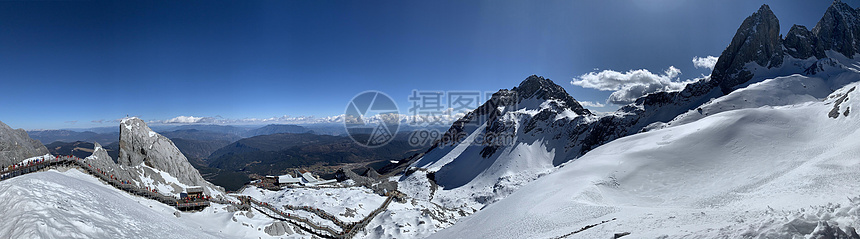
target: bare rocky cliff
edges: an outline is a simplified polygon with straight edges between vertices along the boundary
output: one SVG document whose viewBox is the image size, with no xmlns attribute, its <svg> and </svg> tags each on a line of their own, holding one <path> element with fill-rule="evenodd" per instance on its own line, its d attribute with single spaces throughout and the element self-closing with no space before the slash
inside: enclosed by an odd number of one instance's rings
<svg viewBox="0 0 860 239">
<path fill-rule="evenodd" d="M 29 137 L 28 133 L 22 129 L 13 129 L 2 122 L 0 122 L 0 167 L 5 167 L 32 157 L 44 155 L 49 153 L 46 147 L 40 143 L 40 142 Z"/>
<path fill-rule="evenodd" d="M 173 143 L 170 139 L 155 132 L 148 127 L 144 121 L 138 118 L 129 118 L 123 120 L 120 125 L 120 146 L 118 164 L 125 167 L 138 167 L 145 166 L 165 172 L 176 178 L 180 183 L 191 186 L 204 186 L 223 191 L 220 187 L 214 186 L 202 177 L 197 169 L 192 166 L 187 159 Z M 143 174 L 147 174 L 145 169 Z"/>
</svg>

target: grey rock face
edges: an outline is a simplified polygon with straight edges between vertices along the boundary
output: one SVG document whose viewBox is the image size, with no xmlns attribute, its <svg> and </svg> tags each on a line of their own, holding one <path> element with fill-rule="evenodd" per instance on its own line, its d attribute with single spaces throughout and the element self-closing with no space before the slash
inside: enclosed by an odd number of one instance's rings
<svg viewBox="0 0 860 239">
<path fill-rule="evenodd" d="M 108 155 L 107 151 L 97 142 L 95 142 L 94 145 L 94 150 L 93 154 L 89 157 L 86 158 L 91 158 L 96 159 L 100 161 L 106 161 L 113 162 L 112 158 Z"/>
<path fill-rule="evenodd" d="M 558 132 L 557 128 L 569 121 L 557 122 L 553 119 L 566 110 L 570 110 L 580 116 L 576 121 L 582 121 L 582 117 L 587 117 L 595 115 L 583 107 L 560 86 L 550 80 L 539 76 L 533 75 L 528 77 L 516 87 L 510 90 L 501 90 L 493 94 L 491 98 L 485 103 L 455 122 L 452 126 L 444 135 L 442 144 L 438 143 L 431 147 L 431 150 L 437 147 L 452 145 L 467 136 L 467 126 L 477 126 L 486 122 L 487 126 L 481 138 L 485 140 L 479 143 L 486 145 L 481 151 L 481 157 L 489 158 L 497 152 L 505 143 L 498 142 L 506 139 L 495 136 L 515 135 L 517 131 L 516 124 L 509 118 L 502 117 L 503 112 L 498 109 L 503 108 L 514 110 L 527 100 L 538 100 L 542 101 L 553 100 L 550 104 L 550 108 L 545 109 L 530 119 L 526 120 L 523 130 L 527 133 L 536 134 L 549 130 L 559 134 L 553 138 L 560 139 L 565 132 Z M 578 142 L 573 144 L 578 146 Z"/>
<path fill-rule="evenodd" d="M 800 59 L 806 59 L 810 57 L 814 57 L 818 59 L 826 58 L 822 45 L 818 44 L 818 38 L 804 26 L 794 24 L 785 37 L 784 44 L 786 53 L 795 58 Z"/>
<path fill-rule="evenodd" d="M 95 142 L 94 145 L 95 146 L 94 151 L 92 155 L 84 159 L 84 162 L 93 167 L 116 177 L 117 179 L 125 181 L 139 181 L 139 176 L 136 170 L 130 170 L 115 163 L 114 163 L 113 159 L 109 156 L 107 152 L 99 143 Z"/>
<path fill-rule="evenodd" d="M 25 130 L 21 129 L 14 130 L 3 122 L 0 122 L 0 167 L 5 167 L 22 161 L 28 158 L 44 155 L 49 153 L 46 147 L 38 141 L 31 138 Z"/>
<path fill-rule="evenodd" d="M 228 205 L 223 208 L 223 209 L 228 212 L 231 213 L 238 211 L 238 210 L 235 206 L 231 205 Z"/>
<path fill-rule="evenodd" d="M 825 239 L 860 239 L 860 235 L 857 234 L 856 230 L 852 227 L 848 226 L 845 230 L 836 225 L 831 225 L 825 221 L 820 221 L 815 229 L 815 231 L 810 234 L 808 238 Z"/>
<path fill-rule="evenodd" d="M 270 225 L 264 228 L 264 232 L 271 236 L 277 236 L 290 235 L 295 233 L 292 229 L 287 223 L 281 221 L 278 221 L 274 222 Z"/>
<path fill-rule="evenodd" d="M 580 115 L 591 115 L 592 113 L 588 110 L 584 108 L 560 86 L 548 79 L 535 75 L 531 75 L 512 90 L 516 92 L 518 97 L 518 101 L 521 101 L 525 99 L 534 98 L 543 100 L 556 99 L 566 103 L 564 107 L 571 110 Z"/>
<path fill-rule="evenodd" d="M 208 186 L 215 189 L 216 187 L 204 180 L 197 170 L 191 165 L 183 154 L 176 147 L 171 140 L 153 131 L 146 125 L 144 121 L 138 118 L 130 118 L 123 120 L 120 126 L 120 147 L 118 163 L 123 166 L 134 167 L 144 164 L 150 167 L 164 171 L 178 179 L 180 183 L 193 186 Z"/>
<path fill-rule="evenodd" d="M 712 73 L 712 79 L 718 81 L 723 93 L 728 93 L 732 91 L 734 87 L 747 81 L 752 78 L 752 73 L 745 68 L 746 64 L 753 62 L 761 66 L 769 68 L 782 66 L 783 52 L 780 36 L 779 22 L 777 18 L 770 9 L 768 5 L 762 5 L 758 11 L 744 20 L 741 26 L 737 31 L 730 44 L 723 52 L 719 58 Z"/>
<path fill-rule="evenodd" d="M 860 13 L 857 9 L 851 8 L 848 4 L 838 1 L 834 1 L 826 11 L 822 18 L 812 30 L 812 33 L 817 36 L 823 50 L 833 50 L 851 58 L 856 54 L 860 52 L 860 24 L 858 17 Z"/>
</svg>

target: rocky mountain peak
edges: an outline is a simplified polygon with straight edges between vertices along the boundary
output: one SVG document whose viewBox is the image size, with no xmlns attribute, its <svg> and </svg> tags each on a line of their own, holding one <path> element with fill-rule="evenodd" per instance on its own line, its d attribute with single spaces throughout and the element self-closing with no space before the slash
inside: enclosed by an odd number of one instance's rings
<svg viewBox="0 0 860 239">
<path fill-rule="evenodd" d="M 732 91 L 734 87 L 751 79 L 753 75 L 744 67 L 749 63 L 754 63 L 767 68 L 782 66 L 783 52 L 779 31 L 780 33 L 779 21 L 767 4 L 761 6 L 759 10 L 745 19 L 733 38 L 729 46 L 723 51 L 716 64 L 712 74 L 712 79 L 718 82 L 723 92 L 727 93 Z"/>
<path fill-rule="evenodd" d="M 513 88 L 512 90 L 516 91 L 520 100 L 525 99 L 533 98 L 545 100 L 555 99 L 564 102 L 566 107 L 571 110 L 580 115 L 591 115 L 592 113 L 583 107 L 572 97 L 568 94 L 564 88 L 556 84 L 552 81 L 543 77 L 535 75 L 531 75 L 521 82 L 518 87 Z"/>
<path fill-rule="evenodd" d="M 860 53 L 860 42 L 856 42 L 860 39 L 860 24 L 858 21 L 858 14 L 860 10 L 856 9 L 841 1 L 834 1 L 826 11 L 824 15 L 811 32 L 817 36 L 823 50 L 834 50 L 852 59 L 855 54 Z"/>
<path fill-rule="evenodd" d="M 825 58 L 824 50 L 818 42 L 818 38 L 804 26 L 800 25 L 793 25 L 786 35 L 783 42 L 786 53 L 795 58 L 800 59 L 805 59 L 812 57 L 819 59 Z"/>
<path fill-rule="evenodd" d="M 118 164 L 133 167 L 138 166 L 142 164 L 168 173 L 179 180 L 182 184 L 200 186 L 208 184 L 199 173 L 188 161 L 171 140 L 151 130 L 144 121 L 138 118 L 129 118 L 122 120 L 120 127 L 120 146 Z"/>
<path fill-rule="evenodd" d="M 0 167 L 5 167 L 22 161 L 25 159 L 42 155 L 48 154 L 49 152 L 45 146 L 40 143 L 40 142 L 29 137 L 28 133 L 22 129 L 13 129 L 4 123 L 0 121 Z"/>
<path fill-rule="evenodd" d="M 113 159 L 109 156 L 107 151 L 98 142 L 94 142 L 94 150 L 92 154 L 89 158 L 93 158 L 101 160 L 103 160 L 107 162 L 113 163 Z"/>
</svg>

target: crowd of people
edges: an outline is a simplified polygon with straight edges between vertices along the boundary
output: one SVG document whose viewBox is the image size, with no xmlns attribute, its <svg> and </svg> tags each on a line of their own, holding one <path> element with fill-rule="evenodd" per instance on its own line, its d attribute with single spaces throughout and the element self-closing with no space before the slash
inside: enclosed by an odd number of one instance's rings
<svg viewBox="0 0 860 239">
<path fill-rule="evenodd" d="M 82 168 L 99 177 L 120 189 L 125 190 L 138 195 L 144 194 L 161 195 L 156 189 L 148 187 L 139 188 L 134 181 L 126 179 L 121 179 L 107 171 L 94 167 L 88 162 L 84 163 L 83 159 L 73 156 L 54 156 L 50 157 L 43 157 L 35 158 L 11 165 L 5 168 L 0 168 L 0 179 L 4 180 L 16 176 L 40 170 L 46 165 L 52 163 L 56 163 L 62 161 L 73 162 Z M 187 202 L 207 202 L 213 199 L 209 196 L 204 195 L 183 199 Z M 119 185 L 129 185 L 127 186 L 119 187 Z M 173 200 L 180 202 L 177 198 Z"/>
</svg>

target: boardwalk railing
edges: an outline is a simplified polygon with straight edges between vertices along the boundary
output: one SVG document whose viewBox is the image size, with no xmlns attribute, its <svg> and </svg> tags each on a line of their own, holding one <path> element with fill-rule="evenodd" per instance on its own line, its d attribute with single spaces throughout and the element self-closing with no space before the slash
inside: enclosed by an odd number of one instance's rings
<svg viewBox="0 0 860 239">
<path fill-rule="evenodd" d="M 28 161 L 9 166 L 0 170 L 0 180 L 4 180 L 23 175 L 29 173 L 38 172 L 48 168 L 59 167 L 73 167 L 78 168 L 85 172 L 98 178 L 110 185 L 125 192 L 155 200 L 183 211 L 192 210 L 198 210 L 209 206 L 210 202 L 205 200 L 187 201 L 168 196 L 138 187 L 128 182 L 118 180 L 114 177 L 103 170 L 93 167 L 85 162 L 80 158 L 68 156 L 61 157 L 57 156 L 52 158 L 45 159 L 45 158 Z"/>
<path fill-rule="evenodd" d="M 303 206 L 294 206 L 288 205 L 284 206 L 285 209 L 306 211 L 314 214 L 324 219 L 330 220 L 336 225 L 341 228 L 340 232 L 327 226 L 320 226 L 308 219 L 291 213 L 287 213 L 276 208 L 268 203 L 260 202 L 248 196 L 240 196 L 239 198 L 242 203 L 248 205 L 266 215 L 282 221 L 286 221 L 318 236 L 329 238 L 353 238 L 357 232 L 364 230 L 367 225 L 378 215 L 387 209 L 390 203 L 403 194 L 396 191 L 389 194 L 385 201 L 376 209 L 359 221 L 355 222 L 345 223 L 334 216 L 319 209 Z"/>
<path fill-rule="evenodd" d="M 295 206 L 287 205 L 283 207 L 288 210 L 309 212 L 331 222 L 339 227 L 340 231 L 327 226 L 319 225 L 307 218 L 282 211 L 267 203 L 258 201 L 248 196 L 238 196 L 239 203 L 221 199 L 215 199 L 188 201 L 182 200 L 138 187 L 133 184 L 119 180 L 102 170 L 95 168 L 76 157 L 65 156 L 46 159 L 40 159 L 19 163 L 0 170 L 0 181 L 30 173 L 37 172 L 50 168 L 63 167 L 74 167 L 96 177 L 114 187 L 128 193 L 152 199 L 181 210 L 198 210 L 210 206 L 210 202 L 233 205 L 242 210 L 248 210 L 255 209 L 268 216 L 275 219 L 288 222 L 308 232 L 324 238 L 353 238 L 358 231 L 363 231 L 370 221 L 385 210 L 394 199 L 401 198 L 405 195 L 397 191 L 390 192 L 382 205 L 357 222 L 344 222 L 332 215 L 322 210 L 305 206 Z"/>
</svg>

